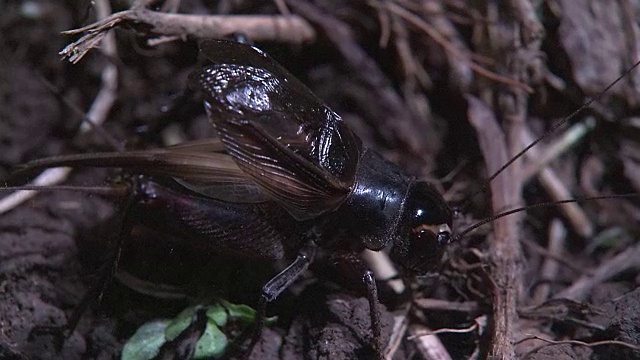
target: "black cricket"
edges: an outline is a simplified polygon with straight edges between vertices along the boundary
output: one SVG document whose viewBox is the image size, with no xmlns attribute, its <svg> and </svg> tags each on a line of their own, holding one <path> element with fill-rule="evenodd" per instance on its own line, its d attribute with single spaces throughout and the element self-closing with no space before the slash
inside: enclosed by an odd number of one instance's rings
<svg viewBox="0 0 640 360">
<path fill-rule="evenodd" d="M 303 84 L 261 50 L 245 44 L 218 40 L 201 42 L 200 51 L 209 64 L 195 71 L 190 78 L 190 87 L 203 96 L 207 114 L 221 141 L 197 142 L 156 150 L 64 156 L 37 160 L 23 166 L 29 171 L 52 166 L 119 167 L 138 175 L 130 177 L 132 185 L 120 242 L 110 273 L 114 274 L 123 239 L 134 221 L 184 240 L 206 239 L 208 250 L 220 255 L 248 260 L 289 260 L 289 265 L 264 285 L 258 310 L 261 317 L 251 347 L 259 338 L 267 304 L 275 299 L 309 267 L 318 246 L 331 254 L 331 263 L 337 268 L 347 268 L 347 283 L 364 285 L 369 303 L 374 350 L 380 359 L 383 355 L 377 288 L 372 272 L 358 255 L 363 250 L 388 251 L 391 259 L 408 274 L 425 274 L 438 266 L 447 244 L 451 242 L 452 211 L 435 188 L 406 174 L 402 169 L 365 147 L 339 116 L 325 105 Z"/>
</svg>

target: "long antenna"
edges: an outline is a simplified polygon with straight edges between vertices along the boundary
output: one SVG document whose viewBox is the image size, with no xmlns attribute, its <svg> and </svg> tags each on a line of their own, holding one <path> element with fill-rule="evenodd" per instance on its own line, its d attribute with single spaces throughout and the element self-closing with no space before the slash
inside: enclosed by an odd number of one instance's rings
<svg viewBox="0 0 640 360">
<path fill-rule="evenodd" d="M 528 210 L 538 208 L 550 207 L 565 204 L 583 202 L 596 200 L 600 200 L 624 198 L 640 197 L 640 194 L 634 193 L 628 194 L 619 194 L 600 196 L 575 199 L 571 199 L 540 203 L 523 207 L 520 207 L 505 211 L 484 219 L 475 224 L 468 227 L 454 236 L 454 241 L 457 241 L 461 239 L 467 234 L 479 227 L 503 217 Z"/>
<path fill-rule="evenodd" d="M 552 127 L 545 133 L 533 141 L 503 165 L 494 173 L 484 181 L 480 189 L 467 198 L 460 207 L 464 209 L 473 198 L 481 193 L 484 193 L 488 188 L 490 183 L 494 179 L 514 162 L 521 157 L 530 149 L 549 136 L 557 130 L 557 129 L 568 121 L 574 118 L 586 108 L 603 97 L 609 90 L 623 79 L 627 77 L 630 73 L 640 65 L 640 61 L 637 61 L 633 66 L 628 69 L 614 81 L 607 86 L 597 94 L 565 118 L 552 125 Z"/>
</svg>

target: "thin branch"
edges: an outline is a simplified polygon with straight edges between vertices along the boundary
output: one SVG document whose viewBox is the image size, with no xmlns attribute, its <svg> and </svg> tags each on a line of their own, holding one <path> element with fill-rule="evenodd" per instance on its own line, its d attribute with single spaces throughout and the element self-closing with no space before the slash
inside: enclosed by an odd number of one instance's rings
<svg viewBox="0 0 640 360">
<path fill-rule="evenodd" d="M 525 167 L 523 179 L 526 180 L 529 176 L 537 173 L 540 181 L 551 197 L 555 201 L 559 201 L 572 198 L 572 194 L 564 183 L 558 176 L 555 171 L 542 165 L 534 165 Z M 583 237 L 587 238 L 593 235 L 594 231 L 594 226 L 586 214 L 582 209 L 578 203 L 573 203 L 558 208 L 566 216 L 574 230 Z M 544 163 L 553 158 L 557 158 L 562 151 L 566 150 L 567 138 L 575 138 L 577 132 L 585 132 L 587 128 L 581 127 L 568 130 L 563 139 L 558 141 L 564 145 L 555 145 L 541 156 L 538 148 L 530 148 L 526 155 L 526 157 L 536 164 Z M 525 124 L 524 130 L 521 134 L 523 143 L 530 143 L 534 140 L 533 136 Z M 584 124 L 588 127 L 590 125 Z"/>
<path fill-rule="evenodd" d="M 615 345 L 620 346 L 627 347 L 634 350 L 640 350 L 640 346 L 621 341 L 615 340 L 610 340 L 598 341 L 589 343 L 581 341 L 575 340 L 565 340 L 557 341 L 542 337 L 537 335 L 531 334 L 527 334 L 526 337 L 516 342 L 521 343 L 525 341 L 534 340 L 538 340 L 543 341 L 549 343 L 549 345 L 541 346 L 537 348 L 530 351 L 530 352 L 521 357 L 525 359 L 534 354 L 540 350 L 545 347 L 557 345 L 576 345 L 589 347 L 593 347 L 611 345 Z"/>
<path fill-rule="evenodd" d="M 640 269 L 640 245 L 636 245 L 635 247 L 631 247 L 600 265 L 592 274 L 582 276 L 569 287 L 552 297 L 558 299 L 564 298 L 578 301 L 584 299 L 591 291 L 594 287 L 611 278 L 621 273 L 630 269 Z"/>
<path fill-rule="evenodd" d="M 554 219 L 550 225 L 548 251 L 555 257 L 560 257 L 565 245 L 566 237 L 567 232 L 562 223 L 559 219 Z M 555 278 L 559 271 L 560 265 L 553 257 L 546 257 L 540 269 L 540 276 L 543 280 Z M 543 283 L 538 286 L 532 296 L 533 303 L 538 304 L 544 302 L 549 296 L 551 289 L 549 283 Z"/>
<path fill-rule="evenodd" d="M 390 2 L 381 3 L 375 1 L 370 2 L 371 6 L 378 8 L 385 7 L 391 12 L 401 17 L 416 27 L 423 31 L 448 52 L 457 57 L 463 59 L 468 59 L 469 55 L 455 47 L 434 28 L 422 19 L 414 14 L 399 6 Z M 497 82 L 507 84 L 524 90 L 533 94 L 533 89 L 527 85 L 508 77 L 503 76 L 482 67 L 474 62 L 469 60 L 469 67 L 475 72 L 484 77 Z"/>
<path fill-rule="evenodd" d="M 452 358 L 440 340 L 436 335 L 430 335 L 416 336 L 416 334 L 428 331 L 427 327 L 416 325 L 414 325 L 409 327 L 410 338 L 415 342 L 419 352 L 422 354 L 423 358 L 431 360 L 451 360 Z"/>
<path fill-rule="evenodd" d="M 140 8 L 116 13 L 102 20 L 85 27 L 64 32 L 68 34 L 84 34 L 81 38 L 64 48 L 60 53 L 74 63 L 79 61 L 84 55 L 101 41 L 107 31 L 115 27 L 130 26 L 147 35 L 185 36 L 192 36 L 198 38 L 220 38 L 239 32 L 256 41 L 277 41 L 298 44 L 311 41 L 315 38 L 315 31 L 303 18 L 293 15 L 289 16 L 241 15 L 198 15 L 162 13 Z"/>
<path fill-rule="evenodd" d="M 117 82 L 118 74 L 116 65 L 111 62 L 108 62 L 102 72 L 102 81 L 100 90 L 83 120 L 93 123 L 91 124 L 83 123 L 80 128 L 78 133 L 83 133 L 87 132 L 94 127 L 99 126 L 105 121 L 117 97 Z M 71 171 L 71 168 L 55 168 L 45 170 L 29 185 L 45 186 L 54 185 L 66 180 Z M 0 199 L 0 214 L 12 209 L 36 195 L 38 191 L 28 190 L 20 190 L 4 198 Z M 111 33 L 104 33 L 102 37 L 106 38 L 100 50 L 109 58 L 113 58 L 117 57 L 117 52 L 115 40 L 115 36 Z M 101 18 L 106 18 L 111 14 L 111 10 L 108 0 L 100 0 L 95 3 L 97 16 Z"/>
</svg>

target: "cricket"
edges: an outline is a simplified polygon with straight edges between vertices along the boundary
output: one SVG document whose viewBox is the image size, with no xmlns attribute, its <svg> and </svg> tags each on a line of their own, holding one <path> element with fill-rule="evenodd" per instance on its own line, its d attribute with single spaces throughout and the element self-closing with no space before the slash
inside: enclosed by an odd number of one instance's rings
<svg viewBox="0 0 640 360">
<path fill-rule="evenodd" d="M 296 0 L 250 5 L 249 16 L 206 3 L 206 14 L 181 1 L 136 1 L 127 9 L 114 9 L 104 0 L 88 6 L 56 4 L 8 7 L 17 19 L 3 45 L 14 55 L 4 61 L 5 120 L 0 163 L 0 273 L 3 279 L 0 352 L 17 359 L 44 358 L 260 358 L 429 359 L 432 352 L 446 359 L 557 357 L 559 351 L 572 358 L 637 356 L 640 348 L 632 333 L 620 331 L 634 322 L 633 303 L 640 300 L 635 282 L 638 266 L 638 142 L 636 65 L 633 51 L 613 46 L 635 41 L 634 13 L 621 4 L 605 9 L 556 4 L 523 4 L 505 9 L 436 1 L 432 5 L 374 1 L 332 9 Z M 19 47 L 20 33 L 30 21 L 47 30 L 46 18 L 72 10 L 87 14 L 83 24 L 74 17 L 54 23 L 72 31 L 45 45 L 48 62 L 39 60 L 37 37 Z M 617 23 L 606 22 L 608 11 L 627 14 Z M 607 38 L 608 60 L 598 49 Z M 580 31 L 606 35 L 579 38 Z M 593 17 L 577 26 L 577 17 Z M 370 21 L 363 29 L 355 19 Z"/>
</svg>

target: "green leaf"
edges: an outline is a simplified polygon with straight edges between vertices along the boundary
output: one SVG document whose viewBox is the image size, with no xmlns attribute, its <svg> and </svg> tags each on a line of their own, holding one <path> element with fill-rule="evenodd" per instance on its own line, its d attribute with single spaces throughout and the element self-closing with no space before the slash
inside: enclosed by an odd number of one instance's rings
<svg viewBox="0 0 640 360">
<path fill-rule="evenodd" d="M 216 302 L 207 308 L 206 316 L 215 323 L 218 327 L 224 327 L 228 320 L 228 315 L 224 307 L 218 302 Z"/>
<path fill-rule="evenodd" d="M 207 321 L 205 331 L 196 344 L 196 350 L 194 355 L 196 359 L 216 357 L 224 353 L 228 344 L 227 336 L 221 330 L 230 320 L 234 320 L 249 323 L 255 322 L 257 317 L 257 311 L 246 305 L 236 305 L 223 300 L 219 300 L 207 306 L 199 305 L 190 307 L 182 311 L 173 320 L 164 320 L 148 323 L 139 328 L 125 346 L 122 355 L 122 360 L 149 360 L 158 355 L 161 347 L 167 342 L 174 340 L 190 326 L 194 320 L 197 312 L 206 309 Z M 276 317 L 266 319 L 267 324 L 274 322 Z"/>
<path fill-rule="evenodd" d="M 167 327 L 169 322 L 165 320 L 160 320 L 147 323 L 140 327 L 124 346 L 121 357 L 122 360 L 149 360 L 158 355 L 161 347 L 167 341 L 165 337 L 165 330 Z"/>
<path fill-rule="evenodd" d="M 240 304 L 239 305 L 233 304 L 223 300 L 220 300 L 221 305 L 226 309 L 232 319 L 238 319 L 247 322 L 256 322 L 256 310 L 246 305 Z"/>
<path fill-rule="evenodd" d="M 222 355 L 225 351 L 228 344 L 228 340 L 225 334 L 219 329 L 214 320 L 208 319 L 205 331 L 197 343 L 194 355 L 194 359 L 199 359 L 215 357 Z"/>
<path fill-rule="evenodd" d="M 171 341 L 178 337 L 182 332 L 186 330 L 189 326 L 193 322 L 195 314 L 199 306 L 193 306 L 184 310 L 175 317 L 168 325 L 165 331 L 165 336 L 167 341 Z"/>
<path fill-rule="evenodd" d="M 233 304 L 221 299 L 219 301 L 222 306 L 226 309 L 229 314 L 229 317 L 233 320 L 239 320 L 248 323 L 255 323 L 257 320 L 257 311 L 249 306 L 241 304 Z M 265 318 L 265 325 L 271 325 L 277 321 L 277 316 L 272 316 L 274 317 Z"/>
</svg>

